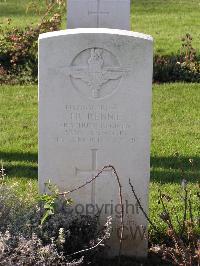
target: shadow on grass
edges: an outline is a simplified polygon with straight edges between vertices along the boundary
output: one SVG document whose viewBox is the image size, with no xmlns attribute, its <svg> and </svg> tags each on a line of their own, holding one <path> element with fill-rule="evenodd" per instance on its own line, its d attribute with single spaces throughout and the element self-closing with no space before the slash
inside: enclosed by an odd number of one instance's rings
<svg viewBox="0 0 200 266">
<path fill-rule="evenodd" d="M 25 152 L 27 153 L 21 152 L 1 152 L 0 150 L 0 160 L 12 162 L 10 161 L 16 161 L 14 162 L 20 161 L 18 162 L 23 161 L 27 161 L 37 163 L 38 159 L 38 155 L 37 153 Z"/>
<path fill-rule="evenodd" d="M 1 161 L 2 159 L 5 170 L 6 175 L 9 177 L 17 177 L 22 178 L 20 177 L 26 178 L 37 179 L 38 175 L 38 169 L 37 165 L 38 161 L 38 157 L 37 153 L 33 153 L 13 152 L 0 152 L 0 159 Z"/>
<path fill-rule="evenodd" d="M 181 156 L 177 157 L 173 156 L 167 157 L 159 157 L 153 156 L 155 157 L 151 157 L 151 181 L 155 182 L 168 183 L 178 183 L 180 184 L 183 179 L 187 179 L 189 183 L 190 182 L 195 182 L 195 183 L 199 180 L 200 176 L 200 157 L 183 157 Z"/>
<path fill-rule="evenodd" d="M 9 177 L 15 177 L 31 179 L 37 179 L 38 177 L 38 167 L 36 166 L 24 165 L 26 166 L 17 165 L 15 166 L 11 165 L 7 165 L 7 167 L 5 163 L 6 175 Z"/>
<path fill-rule="evenodd" d="M 200 157 L 172 157 L 174 156 L 168 157 L 161 157 L 151 156 L 151 181 L 155 182 L 168 183 L 180 183 L 182 179 L 186 179 L 190 182 L 197 182 L 200 177 Z M 37 171 L 38 153 L 10 152 L 0 152 L 0 160 L 2 160 L 4 164 L 4 168 L 6 169 L 6 173 L 8 177 L 14 177 L 37 178 L 38 174 Z"/>
<path fill-rule="evenodd" d="M 2 8 L 3 11 L 0 13 L 0 17 L 6 16 L 4 17 L 9 17 L 13 18 L 11 17 L 16 16 L 18 17 L 26 15 L 26 7 L 24 8 L 20 6 L 15 6 L 11 4 L 10 5 L 4 4 L 3 4 L 1 8 Z"/>
</svg>

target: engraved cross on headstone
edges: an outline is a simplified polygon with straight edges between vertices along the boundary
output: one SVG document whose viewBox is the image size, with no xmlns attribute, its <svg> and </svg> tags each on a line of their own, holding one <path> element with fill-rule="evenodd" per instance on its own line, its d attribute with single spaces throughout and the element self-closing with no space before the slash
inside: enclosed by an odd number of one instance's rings
<svg viewBox="0 0 200 266">
<path fill-rule="evenodd" d="M 130 30 L 130 0 L 67 0 L 67 25 L 68 29 L 81 28 L 110 28 L 117 29 Z"/>
<path fill-rule="evenodd" d="M 82 177 L 86 177 L 88 181 L 92 178 L 96 176 L 100 170 L 101 169 L 97 169 L 97 153 L 98 149 L 91 149 L 92 161 L 91 169 L 87 170 L 83 170 L 76 168 L 75 167 L 75 172 L 76 176 Z M 95 186 L 96 180 L 93 180 L 92 183 L 91 199 L 91 203 L 92 203 L 94 207 L 95 203 Z M 107 173 L 109 173 L 111 176 L 113 172 L 111 169 L 107 169 L 106 171 L 105 169 L 101 175 L 101 177 L 105 176 L 108 177 Z"/>
<path fill-rule="evenodd" d="M 109 12 L 107 11 L 101 11 L 100 5 L 100 1 L 102 0 L 97 0 L 97 7 L 96 11 L 90 11 L 89 9 L 88 14 L 89 15 L 96 15 L 97 22 L 96 27 L 99 28 L 100 26 L 100 16 L 103 15 L 109 15 Z"/>
</svg>

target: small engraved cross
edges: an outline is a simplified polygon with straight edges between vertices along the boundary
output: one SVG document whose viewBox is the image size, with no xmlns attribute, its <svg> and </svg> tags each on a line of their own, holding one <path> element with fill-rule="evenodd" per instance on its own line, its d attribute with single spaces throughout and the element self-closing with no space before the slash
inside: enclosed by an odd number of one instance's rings
<svg viewBox="0 0 200 266">
<path fill-rule="evenodd" d="M 97 175 L 100 170 L 98 169 L 97 168 L 97 153 L 98 149 L 91 149 L 92 161 L 92 165 L 90 170 L 81 170 L 77 168 L 75 168 L 75 172 L 76 176 L 79 176 L 84 177 L 84 176 L 89 180 Z M 91 199 L 91 203 L 92 203 L 94 207 L 95 203 L 95 181 L 97 180 L 93 180 L 92 183 Z M 103 175 L 107 177 L 109 176 L 104 172 L 106 172 L 110 174 L 110 175 L 114 172 L 110 169 L 106 170 L 103 170 L 105 171 L 101 174 L 101 176 Z"/>
<path fill-rule="evenodd" d="M 101 11 L 100 8 L 100 4 L 101 0 L 97 0 L 97 10 L 95 11 L 88 11 L 88 15 L 96 15 L 97 17 L 97 28 L 101 27 L 100 26 L 100 16 L 103 15 L 109 15 L 109 14 L 108 10 L 107 12 L 105 11 Z"/>
</svg>

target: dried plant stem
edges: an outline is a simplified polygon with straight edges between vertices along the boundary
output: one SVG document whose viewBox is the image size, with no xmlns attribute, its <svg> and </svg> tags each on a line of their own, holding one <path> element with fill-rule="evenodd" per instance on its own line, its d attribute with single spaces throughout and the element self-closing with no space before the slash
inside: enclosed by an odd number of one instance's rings
<svg viewBox="0 0 200 266">
<path fill-rule="evenodd" d="M 79 254 L 87 252 L 92 250 L 96 248 L 100 245 L 101 245 L 101 244 L 106 238 L 106 236 L 104 236 L 97 244 L 89 248 L 84 249 L 73 253 L 66 256 L 70 257 L 78 254 Z"/>
<path fill-rule="evenodd" d="M 0 179 L 4 180 L 5 176 L 6 176 L 5 171 L 3 164 L 3 161 L 1 161 L 1 165 L 0 174 Z"/>
<path fill-rule="evenodd" d="M 182 226 L 181 235 L 182 237 L 184 230 L 185 232 L 185 226 L 187 215 L 188 201 L 188 192 L 186 187 L 185 185 L 184 192 L 184 212 Z"/>
<path fill-rule="evenodd" d="M 119 189 L 119 198 L 121 209 L 120 221 L 121 225 L 120 237 L 119 250 L 119 266 L 120 264 L 122 247 L 122 243 L 124 231 L 124 215 L 123 200 L 122 191 L 122 187 L 119 176 L 114 166 L 110 165 L 106 166 L 104 166 L 95 176 L 83 184 L 69 191 L 65 192 L 59 193 L 59 196 L 65 196 L 69 194 L 79 190 L 91 183 L 99 177 L 104 171 L 108 169 L 112 169 L 115 176 L 116 177 Z M 85 251 L 87 251 L 91 249 L 90 247 L 90 249 L 86 249 Z M 83 251 L 80 252 L 84 252 L 84 251 L 83 249 Z"/>
<path fill-rule="evenodd" d="M 161 190 L 159 188 L 159 198 L 162 205 L 163 209 L 165 213 L 166 215 L 167 213 L 167 220 L 166 220 L 168 225 L 170 228 L 171 230 L 172 228 L 173 232 L 175 232 L 173 224 L 170 217 L 169 212 L 164 203 Z"/>
<path fill-rule="evenodd" d="M 150 219 L 147 214 L 143 208 L 139 199 L 135 191 L 130 179 L 129 180 L 129 184 L 131 188 L 133 194 L 137 202 L 140 209 L 147 220 L 151 225 L 153 229 L 159 233 L 160 233 L 156 226 L 154 224 Z"/>
<path fill-rule="evenodd" d="M 41 20 L 41 24 L 47 16 L 48 16 L 51 11 L 57 4 L 56 0 L 54 3 L 48 5 L 47 9 Z"/>
<path fill-rule="evenodd" d="M 186 247 L 185 247 L 183 242 L 179 236 L 177 234 L 175 230 L 168 211 L 164 203 L 162 195 L 161 190 L 159 190 L 159 195 L 161 203 L 165 213 L 167 214 L 167 219 L 165 219 L 165 221 L 168 226 L 171 230 L 171 237 L 177 250 L 179 251 L 179 254 L 181 254 L 184 264 L 185 263 L 184 265 L 188 265 L 187 262 L 187 261 L 189 257 Z M 174 257 L 173 255 L 173 259 L 174 261 Z"/>
<path fill-rule="evenodd" d="M 188 201 L 189 209 L 190 218 L 192 225 L 193 229 L 194 227 L 194 222 L 192 210 L 192 204 L 191 197 L 191 193 L 189 193 Z"/>
</svg>

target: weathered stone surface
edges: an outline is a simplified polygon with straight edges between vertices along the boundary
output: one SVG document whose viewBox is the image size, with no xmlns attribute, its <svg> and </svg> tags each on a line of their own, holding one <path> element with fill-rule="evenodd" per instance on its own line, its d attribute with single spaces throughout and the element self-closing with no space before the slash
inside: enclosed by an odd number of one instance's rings
<svg viewBox="0 0 200 266">
<path fill-rule="evenodd" d="M 150 168 L 150 128 L 151 106 L 152 66 L 152 37 L 145 35 L 126 31 L 103 29 L 78 29 L 42 34 L 39 41 L 39 176 L 40 190 L 44 192 L 44 184 L 48 179 L 57 184 L 62 191 L 66 191 L 81 185 L 98 173 L 103 166 L 112 164 L 118 172 L 122 185 L 123 199 L 125 214 L 125 228 L 122 254 L 128 255 L 145 256 L 147 251 L 147 241 L 143 234 L 142 224 L 146 228 L 147 224 L 132 195 L 128 182 L 130 178 L 145 210 L 148 210 L 148 192 Z M 110 243 L 111 247 L 110 254 L 117 255 L 119 246 L 120 219 L 119 190 L 114 174 L 109 170 L 103 173 L 97 180 L 71 195 L 75 202 L 74 207 L 74 213 L 88 213 L 93 214 L 100 210 L 102 224 L 105 217 L 111 215 L 113 218 L 113 231 Z"/>
<path fill-rule="evenodd" d="M 71 29 L 76 28 L 110 28 L 117 29 L 130 30 L 130 0 L 68 0 L 67 5 L 67 28 Z"/>
</svg>

